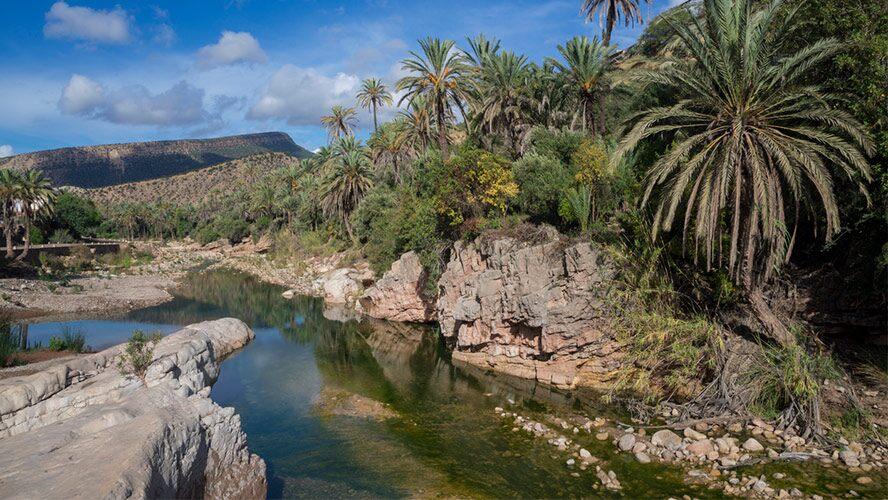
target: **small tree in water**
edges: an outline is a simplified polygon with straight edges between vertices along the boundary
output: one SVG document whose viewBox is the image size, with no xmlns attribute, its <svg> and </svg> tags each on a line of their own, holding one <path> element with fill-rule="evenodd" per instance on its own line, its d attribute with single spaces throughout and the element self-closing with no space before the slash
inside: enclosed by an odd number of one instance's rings
<svg viewBox="0 0 888 500">
<path fill-rule="evenodd" d="M 147 334 L 141 330 L 135 330 L 132 335 L 125 348 L 124 352 L 120 357 L 117 365 L 120 372 L 126 375 L 134 375 L 143 380 L 147 369 L 153 359 L 154 349 L 155 345 L 160 341 L 162 335 L 158 332 Z"/>
</svg>

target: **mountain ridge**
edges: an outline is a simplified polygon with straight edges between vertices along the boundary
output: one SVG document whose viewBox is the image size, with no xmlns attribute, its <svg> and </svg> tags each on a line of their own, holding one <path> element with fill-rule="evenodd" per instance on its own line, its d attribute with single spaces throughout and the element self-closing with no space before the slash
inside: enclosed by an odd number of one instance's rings
<svg viewBox="0 0 888 500">
<path fill-rule="evenodd" d="M 89 189 L 169 177 L 258 154 L 273 152 L 287 154 L 296 158 L 310 157 L 311 153 L 294 142 L 288 134 L 281 132 L 265 132 L 204 139 L 188 139 L 136 142 L 61 148 L 20 154 L 0 160 L 0 168 L 12 168 L 21 170 L 31 168 L 39 169 L 57 185 L 66 185 Z"/>
</svg>

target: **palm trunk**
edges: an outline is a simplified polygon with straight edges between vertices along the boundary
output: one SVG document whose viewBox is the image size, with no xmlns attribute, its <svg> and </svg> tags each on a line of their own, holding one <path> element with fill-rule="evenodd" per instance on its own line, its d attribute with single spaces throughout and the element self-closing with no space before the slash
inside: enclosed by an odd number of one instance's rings
<svg viewBox="0 0 888 500">
<path fill-rule="evenodd" d="M 23 240 L 24 240 L 23 250 L 21 254 L 15 259 L 18 261 L 22 261 L 26 257 L 29 252 L 30 246 L 30 217 L 27 215 L 25 215 L 24 230 Z"/>
<path fill-rule="evenodd" d="M 611 2 L 606 16 L 605 27 L 603 31 L 602 43 L 606 46 L 610 45 L 611 36 L 616 20 L 615 4 Z"/>
<path fill-rule="evenodd" d="M 597 121 L 597 131 L 600 136 L 604 137 L 606 133 L 605 129 L 606 109 L 606 100 L 607 96 L 605 92 L 599 92 L 598 106 L 599 106 Z"/>
<path fill-rule="evenodd" d="M 445 163 L 449 158 L 449 151 L 447 141 L 445 123 L 445 115 L 444 104 L 441 98 L 439 97 L 436 102 L 436 107 L 438 123 L 437 122 L 438 132 L 438 140 L 442 155 L 442 159 Z"/>
<path fill-rule="evenodd" d="M 11 214 L 6 206 L 4 208 L 4 219 L 5 223 L 4 228 L 4 233 L 6 241 L 6 257 L 10 259 L 14 258 L 13 243 L 13 231 L 14 225 Z"/>
<path fill-rule="evenodd" d="M 374 132 L 378 132 L 377 113 L 377 107 L 374 103 L 373 108 L 373 114 L 374 128 Z"/>
</svg>

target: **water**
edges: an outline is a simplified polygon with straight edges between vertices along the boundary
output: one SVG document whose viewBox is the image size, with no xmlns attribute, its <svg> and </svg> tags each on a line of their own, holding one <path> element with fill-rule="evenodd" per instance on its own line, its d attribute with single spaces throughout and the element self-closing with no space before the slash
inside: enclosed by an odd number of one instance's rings
<svg viewBox="0 0 888 500">
<path fill-rule="evenodd" d="M 377 321 L 334 321 L 326 317 L 342 316 L 342 312 L 326 309 L 321 300 L 310 298 L 282 299 L 281 288 L 263 284 L 249 277 L 225 271 L 210 271 L 191 276 L 173 302 L 111 318 L 32 324 L 29 329 L 29 342 L 44 342 L 66 327 L 81 331 L 95 349 L 125 341 L 133 329 L 168 333 L 191 323 L 228 316 L 244 319 L 255 330 L 256 340 L 224 362 L 219 379 L 211 391 L 218 404 L 237 408 L 252 450 L 268 462 L 269 497 L 393 497 L 416 496 L 527 497 L 602 497 L 622 495 L 596 490 L 598 481 L 591 469 L 574 478 L 564 463 L 568 456 L 522 432 L 511 432 L 512 425 L 495 416 L 494 406 L 511 407 L 528 416 L 583 410 L 597 416 L 612 409 L 597 407 L 589 399 L 560 394 L 521 380 L 490 376 L 473 369 L 453 366 L 432 329 Z M 578 440 L 617 474 L 624 486 L 622 497 L 645 498 L 687 495 L 717 499 L 721 493 L 683 484 L 681 470 L 656 464 L 640 465 L 628 454 L 615 454 L 612 445 L 582 434 Z M 363 415 L 340 415 L 321 408 L 319 402 L 336 404 L 331 395 L 385 403 L 395 418 L 383 419 Z M 823 484 L 822 474 L 816 474 L 811 484 Z"/>
</svg>

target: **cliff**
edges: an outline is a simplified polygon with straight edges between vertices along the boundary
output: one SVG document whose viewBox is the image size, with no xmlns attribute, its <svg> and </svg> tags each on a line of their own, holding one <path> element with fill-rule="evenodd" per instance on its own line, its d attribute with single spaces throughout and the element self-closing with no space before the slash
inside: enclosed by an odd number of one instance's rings
<svg viewBox="0 0 888 500">
<path fill-rule="evenodd" d="M 240 320 L 229 318 L 191 325 L 162 339 L 155 348 L 153 361 L 143 379 L 121 375 L 115 366 L 123 345 L 91 355 L 63 362 L 35 374 L 0 380 L 0 494 L 0 498 L 24 494 L 37 498 L 163 498 L 198 497 L 221 498 L 264 498 L 266 491 L 265 462 L 250 452 L 235 409 L 220 407 L 209 398 L 211 384 L 218 378 L 221 360 L 253 339 L 253 332 Z"/>
<path fill-rule="evenodd" d="M 19 169 L 40 169 L 58 186 L 67 185 L 85 188 L 94 188 L 171 176 L 232 160 L 262 153 L 273 152 L 285 153 L 297 158 L 310 157 L 311 153 L 294 143 L 288 135 L 280 131 L 206 139 L 159 141 L 63 148 L 17 155 L 0 160 L 0 167 Z"/>
</svg>

